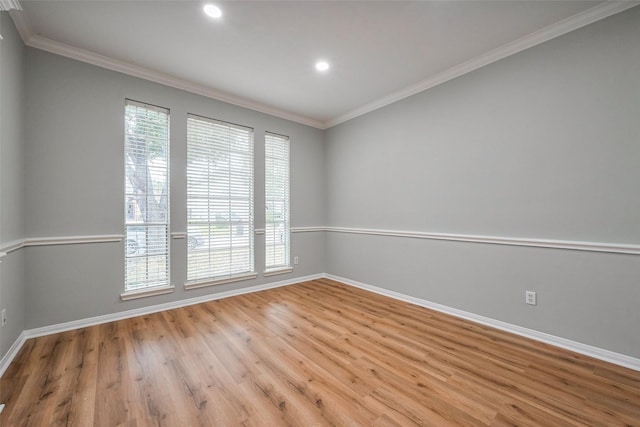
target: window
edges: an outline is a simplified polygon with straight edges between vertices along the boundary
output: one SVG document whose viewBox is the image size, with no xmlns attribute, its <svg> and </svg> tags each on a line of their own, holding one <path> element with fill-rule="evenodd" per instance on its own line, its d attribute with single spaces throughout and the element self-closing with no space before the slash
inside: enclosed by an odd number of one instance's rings
<svg viewBox="0 0 640 427">
<path fill-rule="evenodd" d="M 290 267 L 290 214 L 289 191 L 289 137 L 268 133 L 265 136 L 265 194 L 266 210 L 265 214 L 266 222 L 265 232 L 266 252 L 266 260 L 265 265 L 267 270 L 283 269 Z"/>
<path fill-rule="evenodd" d="M 133 101 L 125 100 L 125 230 L 125 291 L 136 291 L 169 285 L 169 246 L 168 242 L 169 220 L 169 110 Z"/>
<path fill-rule="evenodd" d="M 243 278 L 256 277 L 254 271 L 253 161 L 253 129 L 189 114 L 187 122 L 187 218 L 188 222 L 187 239 L 187 288 L 202 286 Z"/>
</svg>

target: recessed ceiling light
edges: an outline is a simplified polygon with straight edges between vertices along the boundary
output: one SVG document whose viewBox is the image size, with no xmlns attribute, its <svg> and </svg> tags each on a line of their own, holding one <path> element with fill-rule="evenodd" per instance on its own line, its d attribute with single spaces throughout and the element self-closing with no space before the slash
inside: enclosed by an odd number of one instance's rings
<svg viewBox="0 0 640 427">
<path fill-rule="evenodd" d="M 206 4 L 203 8 L 204 12 L 210 17 L 215 18 L 219 18 L 222 16 L 222 12 L 220 8 L 218 6 L 211 4 Z"/>
<path fill-rule="evenodd" d="M 326 71 L 328 70 L 330 66 L 329 65 L 326 61 L 319 61 L 315 64 L 315 68 L 319 71 Z"/>
</svg>

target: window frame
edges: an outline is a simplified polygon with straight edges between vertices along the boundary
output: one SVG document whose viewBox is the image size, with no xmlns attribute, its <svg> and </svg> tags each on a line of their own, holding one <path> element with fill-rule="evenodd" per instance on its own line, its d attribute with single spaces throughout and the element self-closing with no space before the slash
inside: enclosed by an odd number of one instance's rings
<svg viewBox="0 0 640 427">
<path fill-rule="evenodd" d="M 288 273 L 294 270 L 291 262 L 291 248 L 292 244 L 291 233 L 291 198 L 290 194 L 291 180 L 291 145 L 289 136 L 267 131 L 265 134 L 265 165 L 265 253 L 265 267 L 264 276 Z M 287 165 L 282 169 L 286 172 L 284 188 L 280 192 L 285 196 L 279 199 L 270 193 L 270 171 L 270 160 L 283 162 Z M 284 250 L 282 262 L 276 263 L 269 263 L 269 258 L 270 246 L 272 247 L 273 259 L 275 261 L 276 240 L 277 234 L 276 230 L 281 223 L 282 227 L 282 235 Z M 270 203 L 282 203 L 284 206 L 284 219 L 281 221 L 270 221 L 269 209 Z M 280 143 L 284 145 L 284 149 L 280 149 L 286 153 L 286 159 L 282 158 L 277 158 L 271 154 L 274 149 L 269 147 L 269 143 Z M 270 237 L 270 225 L 273 226 L 273 240 L 271 246 L 269 241 Z"/>
<path fill-rule="evenodd" d="M 255 132 L 253 128 L 219 120 L 204 116 L 188 113 L 187 118 L 187 130 L 186 215 L 187 223 L 186 244 L 186 276 L 185 290 L 256 278 L 255 263 L 255 208 L 254 204 L 255 190 Z M 192 157 L 208 148 L 218 156 L 229 155 L 229 181 L 225 184 L 230 192 L 227 193 L 228 211 L 221 211 L 222 221 L 218 216 L 219 206 L 211 208 L 211 200 L 224 203 L 224 197 L 220 197 L 220 187 L 213 187 L 212 175 L 219 174 L 222 169 L 211 170 L 211 164 L 207 159 L 207 170 L 192 168 Z M 225 228 L 225 224 L 229 231 L 229 251 L 230 263 L 228 271 L 216 272 L 217 261 L 213 260 L 212 243 L 219 250 L 223 247 L 214 241 L 223 237 L 213 228 Z M 191 255 L 195 257 L 197 247 L 191 248 L 189 244 L 191 233 L 203 233 L 196 228 L 204 229 L 205 240 L 208 247 L 208 267 L 192 267 Z M 226 141 L 228 152 L 216 147 L 215 138 L 220 137 L 223 131 L 212 128 L 207 136 L 210 140 L 207 147 L 201 140 L 198 144 L 190 132 L 206 132 L 205 128 L 210 125 L 228 129 L 229 135 Z M 199 197 L 192 197 L 191 192 L 196 184 L 192 184 L 192 175 L 202 177 L 207 176 L 207 206 L 205 210 L 197 204 L 198 199 L 202 202 L 202 193 Z M 234 256 L 238 256 L 242 266 L 243 242 L 234 247 L 234 233 L 241 243 L 246 237 L 246 245 L 248 252 L 246 268 L 233 272 Z M 241 194 L 246 191 L 246 198 L 233 195 L 236 182 L 232 177 L 234 172 L 246 177 L 247 188 L 237 190 Z M 232 148 L 233 132 L 239 137 L 246 132 L 247 151 Z M 233 170 L 231 156 L 239 156 L 234 160 L 247 161 L 246 167 Z M 231 206 L 234 199 L 241 204 L 246 203 L 247 209 L 245 213 L 240 207 L 240 215 Z M 207 219 L 194 219 L 199 215 L 194 212 L 206 215 Z M 197 274 L 204 271 L 207 275 Z M 212 191 L 217 194 L 212 197 Z"/>
<path fill-rule="evenodd" d="M 123 244 L 124 260 L 124 291 L 121 295 L 121 299 L 125 300 L 173 292 L 174 288 L 171 284 L 170 202 L 170 162 L 170 109 L 126 98 L 124 113 L 124 195 L 124 240 Z M 161 129 L 164 135 L 162 151 L 165 159 L 163 167 L 164 178 L 160 183 L 165 185 L 158 197 L 166 199 L 164 208 L 161 212 L 164 216 L 164 221 L 157 220 L 149 221 L 149 211 L 137 213 L 135 209 L 140 209 L 138 201 L 143 199 L 148 200 L 150 192 L 146 191 L 141 193 L 132 187 L 129 193 L 131 183 L 127 172 L 129 155 L 136 149 L 130 146 L 129 138 L 137 135 L 129 131 L 127 122 L 130 108 L 142 109 L 153 112 L 164 114 L 166 126 Z M 162 277 L 160 281 L 152 281 L 147 283 L 130 285 L 129 278 L 129 269 L 136 265 L 139 260 L 144 259 L 146 265 L 144 270 L 149 276 L 149 262 L 152 257 L 163 257 L 164 268 L 157 270 Z M 153 244 L 149 245 L 149 229 L 160 226 L 164 227 L 163 240 L 160 244 L 161 252 L 149 254 L 149 247 L 154 248 Z M 139 253 L 141 247 L 136 239 L 136 253 L 131 252 L 129 235 L 132 231 L 132 227 L 136 227 L 135 234 L 139 234 L 139 228 L 144 229 L 144 254 Z M 148 163 L 148 135 L 142 134 L 137 134 L 145 138 L 145 158 L 146 168 L 150 167 Z M 151 172 L 147 169 L 148 175 L 144 186 L 147 187 L 152 179 Z"/>
</svg>

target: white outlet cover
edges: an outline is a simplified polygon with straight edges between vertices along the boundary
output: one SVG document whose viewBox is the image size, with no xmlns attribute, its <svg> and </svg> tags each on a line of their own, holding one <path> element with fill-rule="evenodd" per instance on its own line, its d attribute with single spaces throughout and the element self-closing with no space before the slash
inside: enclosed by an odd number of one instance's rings
<svg viewBox="0 0 640 427">
<path fill-rule="evenodd" d="M 537 305 L 537 293 L 534 291 L 526 291 L 525 294 L 525 300 L 526 304 L 533 305 Z"/>
</svg>

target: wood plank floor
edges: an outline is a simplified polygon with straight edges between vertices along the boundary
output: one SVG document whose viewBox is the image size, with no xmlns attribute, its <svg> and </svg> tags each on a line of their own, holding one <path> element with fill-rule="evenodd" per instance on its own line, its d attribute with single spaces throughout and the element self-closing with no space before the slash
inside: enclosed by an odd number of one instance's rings
<svg viewBox="0 0 640 427">
<path fill-rule="evenodd" d="M 29 340 L 3 376 L 0 395 L 7 408 L 0 415 L 0 426 L 72 425 L 77 426 L 402 426 L 406 425 L 527 426 L 605 426 L 640 425 L 640 373 L 328 280 L 323 279 Z"/>
</svg>

